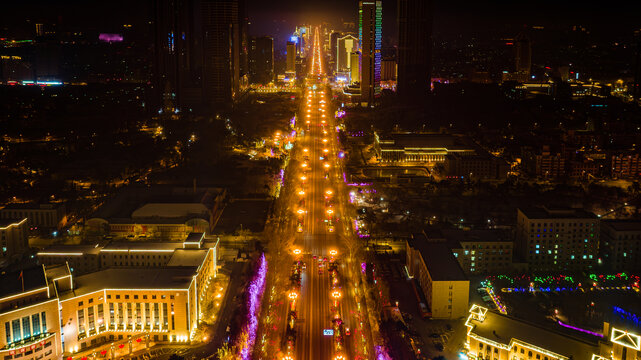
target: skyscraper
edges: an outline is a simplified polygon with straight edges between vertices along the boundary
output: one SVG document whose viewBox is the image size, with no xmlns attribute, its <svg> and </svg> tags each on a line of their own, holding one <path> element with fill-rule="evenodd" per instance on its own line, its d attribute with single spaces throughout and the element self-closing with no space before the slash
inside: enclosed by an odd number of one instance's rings
<svg viewBox="0 0 641 360">
<path fill-rule="evenodd" d="M 526 34 L 522 32 L 516 37 L 515 42 L 515 72 L 520 75 L 524 76 L 526 78 L 530 76 L 531 70 L 531 43 L 529 38 Z"/>
<path fill-rule="evenodd" d="M 359 3 L 359 38 L 361 46 L 361 102 L 366 104 L 370 107 L 374 106 L 376 100 L 380 95 L 380 76 L 381 54 L 382 28 L 382 1 L 378 0 L 374 1 L 365 1 L 361 0 Z"/>
<path fill-rule="evenodd" d="M 431 59 L 432 25 L 432 0 L 398 0 L 397 19 L 399 30 L 398 54 L 397 55 L 398 63 L 397 92 L 400 100 L 416 99 L 426 95 L 430 89 L 432 63 Z"/>
<path fill-rule="evenodd" d="M 163 110 L 177 113 L 185 110 L 204 111 L 217 110 L 230 106 L 238 91 L 239 84 L 241 46 L 238 6 L 240 0 L 160 0 L 155 3 L 155 53 L 154 72 L 156 93 Z"/>
<path fill-rule="evenodd" d="M 274 67 L 273 43 L 273 39 L 267 35 L 262 37 L 253 37 L 250 40 L 249 57 L 250 82 L 254 83 L 270 83 L 273 79 Z"/>
<path fill-rule="evenodd" d="M 286 47 L 286 73 L 294 73 L 295 75 L 296 69 L 296 58 L 297 54 L 296 43 L 289 41 L 288 40 Z"/>
<path fill-rule="evenodd" d="M 351 53 L 350 54 L 351 59 L 350 64 L 351 64 L 350 73 L 350 80 L 351 84 L 353 84 L 357 82 L 360 82 L 360 52 L 356 51 Z"/>
<path fill-rule="evenodd" d="M 336 72 L 343 72 L 348 71 L 351 67 L 351 59 L 350 54 L 358 50 L 358 38 L 349 34 L 339 38 L 337 42 L 336 55 Z"/>
</svg>

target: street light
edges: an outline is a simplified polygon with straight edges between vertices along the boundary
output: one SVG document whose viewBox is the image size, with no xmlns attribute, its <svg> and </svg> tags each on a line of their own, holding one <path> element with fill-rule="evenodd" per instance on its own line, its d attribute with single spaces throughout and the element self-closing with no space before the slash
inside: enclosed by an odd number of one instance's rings
<svg viewBox="0 0 641 360">
<path fill-rule="evenodd" d="M 331 294 L 334 299 L 338 299 L 342 297 L 342 293 L 338 290 L 336 290 L 331 293 L 333 294 Z"/>
<path fill-rule="evenodd" d="M 296 300 L 298 296 L 298 294 L 297 293 L 292 291 L 292 292 L 289 293 L 288 296 L 290 300 Z"/>
<path fill-rule="evenodd" d="M 336 256 L 338 254 L 337 250 L 333 249 L 329 251 L 329 254 L 332 256 Z"/>
<path fill-rule="evenodd" d="M 302 252 L 302 250 L 298 248 L 297 248 L 293 250 L 293 253 L 296 255 L 300 255 Z"/>
</svg>

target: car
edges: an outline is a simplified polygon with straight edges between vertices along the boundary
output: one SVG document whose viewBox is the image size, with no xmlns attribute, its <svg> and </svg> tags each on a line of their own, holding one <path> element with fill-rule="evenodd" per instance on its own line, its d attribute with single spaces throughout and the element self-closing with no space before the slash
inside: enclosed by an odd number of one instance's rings
<svg viewBox="0 0 641 360">
<path fill-rule="evenodd" d="M 329 225 L 328 228 L 328 232 L 332 233 L 335 230 L 334 225 Z"/>
<path fill-rule="evenodd" d="M 351 334 L 350 328 L 348 327 L 346 327 L 345 330 L 345 334 L 346 336 L 350 336 Z"/>
<path fill-rule="evenodd" d="M 302 231 L 303 233 L 303 227 L 301 223 L 299 223 L 297 227 L 297 232 L 301 233 Z"/>
</svg>

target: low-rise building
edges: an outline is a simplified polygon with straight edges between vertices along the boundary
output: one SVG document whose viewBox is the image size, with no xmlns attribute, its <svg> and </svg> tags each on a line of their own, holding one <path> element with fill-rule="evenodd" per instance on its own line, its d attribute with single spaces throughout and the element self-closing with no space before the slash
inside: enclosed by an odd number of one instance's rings
<svg viewBox="0 0 641 360">
<path fill-rule="evenodd" d="M 641 269 L 641 221 L 631 220 L 601 220 L 601 239 L 600 256 L 604 265 L 611 271 L 624 271 L 638 273 Z"/>
<path fill-rule="evenodd" d="M 462 136 L 456 136 L 447 134 L 433 133 L 424 133 L 420 134 L 406 133 L 399 133 L 386 136 L 380 136 L 375 133 L 375 147 L 378 157 L 382 163 L 396 163 L 400 164 L 405 163 L 423 164 L 428 163 L 443 163 L 448 155 L 456 153 L 470 155 L 475 154 L 478 148 L 471 144 L 468 139 Z"/>
<path fill-rule="evenodd" d="M 21 219 L 0 219 L 0 259 L 4 260 L 8 260 L 15 256 L 19 256 L 26 252 L 29 248 L 28 239 L 28 221 L 26 217 Z"/>
<path fill-rule="evenodd" d="M 603 333 L 593 332 L 580 329 L 571 334 L 568 329 L 554 324 L 544 327 L 492 311 L 474 304 L 469 311 L 469 315 L 465 324 L 468 328 L 466 346 L 468 359 L 477 360 L 485 359 L 508 360 L 520 359 L 553 360 L 626 360 L 638 358 L 640 349 L 641 337 L 634 332 L 604 325 Z"/>
<path fill-rule="evenodd" d="M 516 248 L 519 255 L 528 263 L 531 270 L 536 271 L 562 271 L 566 270 L 579 271 L 592 269 L 595 265 L 598 257 L 600 232 L 598 219 L 596 215 L 582 209 L 543 207 L 524 207 L 518 209 L 517 219 Z"/>
<path fill-rule="evenodd" d="M 56 265 L 68 264 L 70 270 L 74 275 L 78 275 L 101 270 L 100 253 L 104 245 L 100 244 L 80 244 L 78 245 L 53 245 L 37 253 L 39 263 L 48 267 Z"/>
<path fill-rule="evenodd" d="M 424 235 L 418 234 L 406 242 L 407 266 L 410 276 L 416 277 L 425 295 L 432 318 L 439 319 L 455 319 L 465 317 L 468 309 L 469 295 L 469 281 L 454 256 L 449 246 L 443 243 L 428 242 Z"/>
<path fill-rule="evenodd" d="M 27 218 L 28 226 L 29 230 L 39 230 L 60 229 L 66 226 L 67 220 L 65 205 L 54 203 L 46 204 L 24 203 L 11 203 L 0 209 L 0 219 L 9 219 L 11 220 Z"/>
</svg>

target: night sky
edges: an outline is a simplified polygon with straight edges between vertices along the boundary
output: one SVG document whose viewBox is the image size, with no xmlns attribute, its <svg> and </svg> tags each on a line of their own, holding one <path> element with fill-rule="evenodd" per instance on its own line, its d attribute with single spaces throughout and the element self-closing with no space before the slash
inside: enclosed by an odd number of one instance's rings
<svg viewBox="0 0 641 360">
<path fill-rule="evenodd" d="M 641 28 L 641 1 L 620 1 L 616 2 L 563 0 L 519 1 L 511 0 L 478 1 L 460 0 L 435 0 L 434 25 L 436 36 L 511 32 L 513 28 L 528 25 L 559 26 L 584 25 L 596 34 L 600 33 L 606 36 L 621 34 L 629 34 L 635 29 Z M 28 0 L 6 2 L 0 14 L 0 31 L 5 35 L 26 24 L 30 30 L 34 21 L 54 21 L 76 28 L 88 28 L 103 32 L 117 31 L 123 23 L 144 24 L 151 14 L 150 7 L 151 1 L 130 1 L 122 0 L 100 1 L 58 1 Z M 357 0 L 246 0 L 247 12 L 251 22 L 250 35 L 270 35 L 280 38 L 291 32 L 295 25 L 303 23 L 318 24 L 325 21 L 337 26 L 344 21 L 357 22 Z M 383 30 L 386 45 L 393 45 L 396 41 L 396 0 L 383 0 L 384 21 Z M 26 19 L 33 20 L 27 25 Z"/>
</svg>

